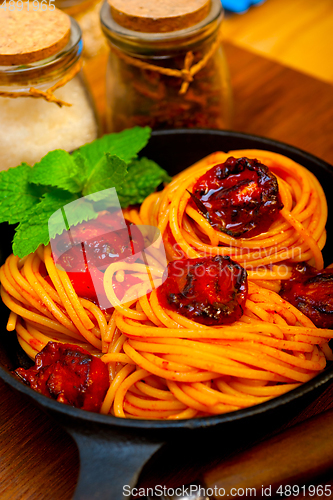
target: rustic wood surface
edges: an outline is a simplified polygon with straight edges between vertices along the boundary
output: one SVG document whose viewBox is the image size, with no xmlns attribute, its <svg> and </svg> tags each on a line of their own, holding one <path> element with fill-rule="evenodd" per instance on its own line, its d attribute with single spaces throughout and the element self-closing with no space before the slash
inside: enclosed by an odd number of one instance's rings
<svg viewBox="0 0 333 500">
<path fill-rule="evenodd" d="M 227 13 L 223 22 L 223 33 L 225 41 L 229 41 L 238 46 L 268 57 L 282 64 L 328 82 L 333 83 L 332 49 L 333 45 L 333 0 L 266 0 L 263 2 L 255 5 L 244 14 L 238 15 L 231 15 Z"/>
<path fill-rule="evenodd" d="M 277 139 L 301 148 L 333 164 L 333 86 L 283 66 L 256 54 L 226 42 L 225 49 L 229 64 L 235 104 L 233 129 Z M 13 391 L 0 381 L 0 500 L 66 500 L 72 497 L 77 479 L 79 467 L 79 459 L 75 444 L 65 431 L 29 401 Z M 161 484 L 161 478 L 169 485 L 187 483 L 201 472 L 218 463 L 218 456 L 207 456 L 187 457 L 185 452 L 180 465 L 173 462 L 167 452 L 161 451 L 159 460 L 146 467 L 140 479 L 140 485 Z M 97 102 L 97 107 L 102 116 L 105 108 L 104 91 L 104 71 L 106 56 L 102 55 L 99 60 L 91 61 L 85 70 Z M 293 424 L 333 407 L 333 384 L 322 395 L 288 424 Z"/>
</svg>

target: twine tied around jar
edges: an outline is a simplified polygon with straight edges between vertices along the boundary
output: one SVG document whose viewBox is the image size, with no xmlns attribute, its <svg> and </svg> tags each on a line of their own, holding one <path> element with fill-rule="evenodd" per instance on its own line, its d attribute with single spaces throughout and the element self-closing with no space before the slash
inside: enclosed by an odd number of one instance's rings
<svg viewBox="0 0 333 500">
<path fill-rule="evenodd" d="M 30 88 L 28 92 L 12 92 L 0 91 L 0 97 L 18 98 L 19 97 L 44 98 L 48 102 L 52 102 L 56 104 L 60 107 L 65 106 L 72 106 L 72 104 L 64 101 L 58 98 L 54 95 L 54 91 L 59 88 L 63 86 L 71 80 L 81 69 L 82 65 L 82 61 L 80 59 L 67 74 L 54 85 L 45 91 L 32 87 Z"/>
<path fill-rule="evenodd" d="M 194 56 L 192 51 L 188 51 L 185 56 L 183 69 L 178 69 L 166 68 L 145 62 L 124 53 L 119 50 L 114 46 L 111 46 L 111 50 L 127 63 L 134 66 L 142 69 L 154 71 L 167 76 L 171 76 L 179 78 L 183 80 L 179 93 L 181 95 L 186 94 L 190 84 L 194 79 L 194 76 L 202 69 L 203 69 L 209 60 L 214 54 L 220 46 L 222 39 L 222 30 L 220 29 L 215 40 L 212 44 L 209 50 L 197 63 L 193 65 Z"/>
</svg>

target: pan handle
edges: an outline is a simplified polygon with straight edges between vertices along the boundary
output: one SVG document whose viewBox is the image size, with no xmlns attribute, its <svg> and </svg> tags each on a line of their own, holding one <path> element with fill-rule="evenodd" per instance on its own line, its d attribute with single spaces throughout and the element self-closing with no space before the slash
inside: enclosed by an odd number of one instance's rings
<svg viewBox="0 0 333 500">
<path fill-rule="evenodd" d="M 300 423 L 253 447 L 233 457 L 220 462 L 217 467 L 203 475 L 200 482 L 206 489 L 210 488 L 214 493 L 214 498 L 220 498 L 225 490 L 225 495 L 229 496 L 231 492 L 233 498 L 238 498 L 243 496 L 245 491 L 256 491 L 254 495 L 259 497 L 264 495 L 273 497 L 280 485 L 305 485 L 320 475 L 321 476 L 331 469 L 333 462 L 332 446 L 333 440 L 333 410 L 329 410 L 304 422 Z M 236 490 L 242 492 L 237 496 Z"/>
<path fill-rule="evenodd" d="M 149 459 L 164 443 L 154 439 L 146 440 L 144 435 L 134 436 L 126 433 L 121 430 L 116 430 L 111 433 L 109 428 L 104 434 L 99 428 L 96 432 L 66 427 L 68 431 L 74 439 L 79 449 L 80 463 L 80 468 L 78 481 L 74 495 L 72 500 L 118 500 L 130 498 L 130 492 L 135 485 L 139 475 L 144 465 Z"/>
</svg>

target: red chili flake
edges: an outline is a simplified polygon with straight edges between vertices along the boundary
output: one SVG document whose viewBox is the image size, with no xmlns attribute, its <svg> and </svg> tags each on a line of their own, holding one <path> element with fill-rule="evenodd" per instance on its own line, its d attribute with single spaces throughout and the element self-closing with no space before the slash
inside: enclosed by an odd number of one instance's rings
<svg viewBox="0 0 333 500">
<path fill-rule="evenodd" d="M 22 368 L 15 369 L 15 372 L 26 384 L 36 391 L 48 397 L 69 405 L 89 411 L 99 412 L 103 401 L 109 386 L 109 379 L 108 370 L 105 364 L 98 358 L 92 355 L 81 347 L 69 344 L 63 344 L 56 342 L 49 342 L 36 356 L 34 366 L 26 370 Z"/>
<path fill-rule="evenodd" d="M 123 91 L 112 100 L 111 96 L 109 127 L 114 131 L 118 131 L 136 126 L 149 126 L 153 129 L 186 128 L 199 128 L 222 129 L 229 125 L 230 116 L 230 97 L 226 82 L 227 76 L 222 76 L 221 69 L 222 60 L 214 55 L 210 57 L 206 64 L 195 76 L 189 88 L 185 94 L 178 94 L 184 80 L 173 76 L 165 75 L 156 70 L 149 70 L 137 67 L 117 56 L 113 55 L 117 63 L 114 77 Z M 181 52 L 152 62 L 161 67 L 179 70 L 184 67 L 185 52 Z M 194 58 L 193 65 L 202 60 L 211 48 L 211 41 L 207 41 L 193 51 Z M 140 58 L 140 61 L 152 63 L 151 57 Z"/>
<path fill-rule="evenodd" d="M 163 284 L 157 289 L 158 300 L 163 307 L 175 311 L 192 320 L 205 325 L 216 325 L 232 323 L 240 318 L 243 313 L 243 308 L 247 295 L 248 288 L 247 283 L 247 273 L 239 264 L 224 256 L 215 256 L 195 259 L 183 259 L 169 263 L 167 269 L 167 277 Z"/>
</svg>

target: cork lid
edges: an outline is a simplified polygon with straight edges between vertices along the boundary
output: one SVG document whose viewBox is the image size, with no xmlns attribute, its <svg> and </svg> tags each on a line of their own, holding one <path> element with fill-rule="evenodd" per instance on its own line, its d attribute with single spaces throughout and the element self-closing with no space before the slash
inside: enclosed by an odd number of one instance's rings
<svg viewBox="0 0 333 500">
<path fill-rule="evenodd" d="M 18 65 L 31 63 L 51 56 L 55 54 L 65 47 L 68 42 L 70 37 L 71 25 L 70 17 L 58 9 L 41 11 L 40 9 L 34 11 L 32 2 L 30 3 L 23 3 L 24 7 L 21 11 L 15 10 L 12 11 L 0 9 L 0 65 Z"/>
<path fill-rule="evenodd" d="M 114 20 L 120 25 L 128 29 L 141 32 L 160 33 L 169 32 L 188 28 L 203 20 L 208 15 L 210 8 L 211 0 L 114 0 L 108 0 Z"/>
</svg>

